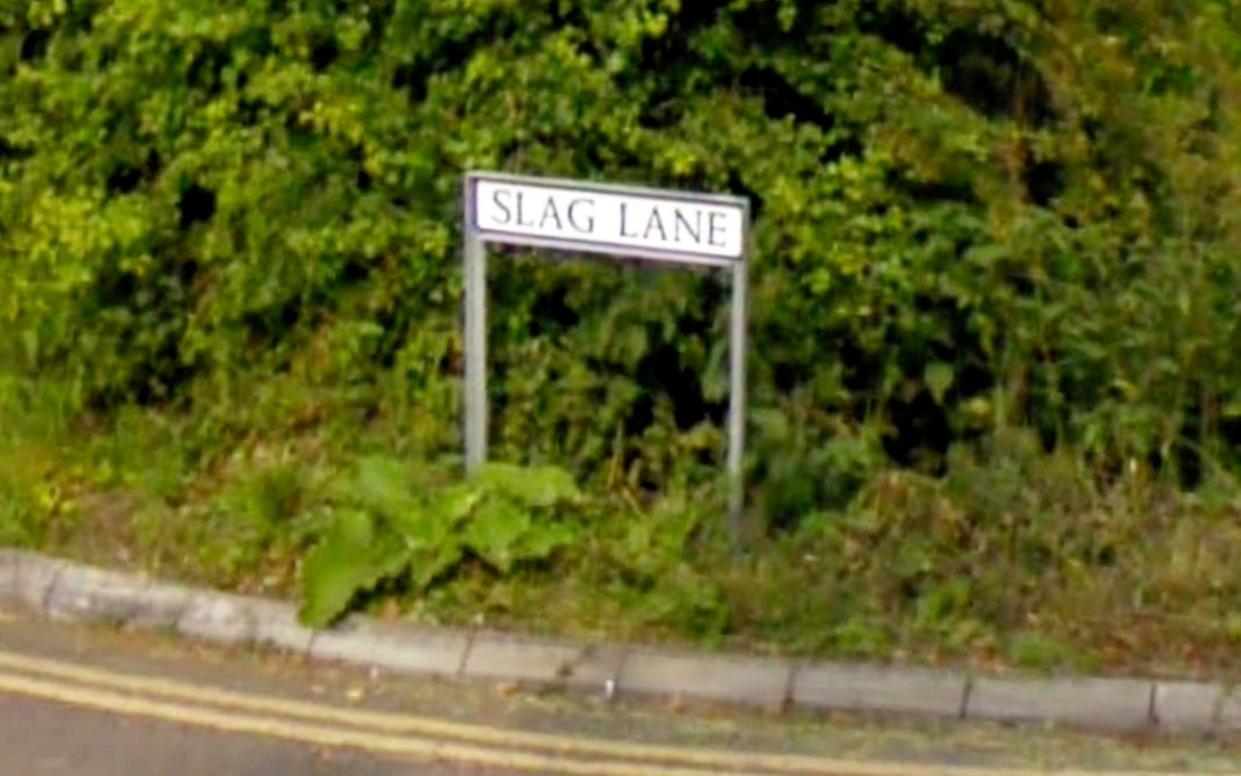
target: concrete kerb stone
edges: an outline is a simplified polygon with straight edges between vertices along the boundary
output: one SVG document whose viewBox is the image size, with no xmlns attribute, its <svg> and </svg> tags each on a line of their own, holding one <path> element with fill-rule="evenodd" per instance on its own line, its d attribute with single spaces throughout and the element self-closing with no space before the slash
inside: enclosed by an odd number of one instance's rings
<svg viewBox="0 0 1241 776">
<path fill-rule="evenodd" d="M 18 559 L 16 579 L 10 602 L 19 608 L 45 615 L 48 598 L 56 579 L 69 564 L 66 562 L 31 553 L 21 553 Z"/>
<path fill-rule="evenodd" d="M 391 626 L 359 617 L 350 617 L 334 628 L 316 632 L 309 648 L 311 658 L 362 666 L 375 667 L 397 673 L 430 675 L 452 678 L 457 677 L 465 660 L 470 641 L 469 633 L 458 631 Z"/>
<path fill-rule="evenodd" d="M 138 575 L 105 570 L 77 564 L 66 564 L 56 579 L 48 595 L 46 615 L 53 620 L 100 621 L 122 623 L 139 627 L 171 627 L 178 621 L 191 596 L 189 589 L 173 585 L 154 583 Z"/>
<path fill-rule="evenodd" d="M 961 717 L 964 711 L 969 677 L 960 673 L 913 668 L 841 664 L 811 664 L 799 667 L 793 679 L 791 697 L 794 707 L 806 710 L 944 717 Z"/>
<path fill-rule="evenodd" d="M 314 632 L 299 623 L 296 608 L 292 604 L 260 598 L 211 592 L 200 592 L 190 596 L 176 625 L 177 630 L 184 635 L 203 640 L 232 645 L 251 645 L 279 649 L 303 655 L 309 652 Z"/>
<path fill-rule="evenodd" d="M 1167 730 L 1178 732 L 1207 731 L 1215 727 L 1225 696 L 1224 688 L 1220 685 L 1208 683 L 1158 681 L 1155 685 L 1153 705 L 1154 723 Z"/>
<path fill-rule="evenodd" d="M 966 708 L 966 717 L 977 720 L 1062 723 L 1087 728 L 1118 730 L 1133 730 L 1152 726 L 1153 682 L 1121 679 L 1009 679 L 977 678 L 973 681 Z"/>
<path fill-rule="evenodd" d="M 674 696 L 700 700 L 724 702 L 778 709 L 785 707 L 793 668 L 791 663 L 768 659 L 720 656 L 700 656 L 634 649 L 625 658 L 617 685 L 618 691 L 623 694 Z"/>
<path fill-rule="evenodd" d="M 614 696 L 629 650 L 626 646 L 617 644 L 596 644 L 585 646 L 571 664 L 567 666 L 564 681 L 567 688 L 583 692 L 601 692 L 609 700 Z"/>
<path fill-rule="evenodd" d="M 775 708 L 790 703 L 801 709 L 920 715 L 1017 722 L 1057 722 L 1083 727 L 1129 730 L 1153 726 L 1179 733 L 1241 730 L 1241 692 L 1212 683 L 1081 678 L 1072 679 L 973 678 L 953 672 L 843 664 L 793 665 L 781 660 L 675 653 L 608 644 L 591 646 L 486 633 L 413 628 L 351 616 L 339 627 L 317 633 L 299 624 L 293 604 L 156 583 L 141 576 L 97 569 L 22 551 L 0 548 L 0 603 L 57 619 L 118 621 L 140 627 L 175 626 L 184 636 L 234 645 L 259 644 L 308 654 L 312 657 L 404 673 L 523 682 L 634 695 L 665 696 Z"/>
<path fill-rule="evenodd" d="M 22 555 L 19 551 L 8 549 L 0 548 L 0 606 L 15 606 L 19 603 L 17 599 L 17 593 L 19 581 L 19 571 Z"/>
<path fill-rule="evenodd" d="M 500 633 L 480 632 L 475 634 L 462 668 L 462 676 L 469 679 L 514 681 L 539 686 L 552 686 L 587 691 L 599 691 L 609 696 L 615 691 L 624 655 L 624 647 L 609 644 L 589 645 L 519 637 Z"/>
<path fill-rule="evenodd" d="M 560 685 L 582 652 L 582 647 L 561 642 L 530 639 L 483 631 L 475 634 L 462 668 L 462 677 L 469 679 L 507 680 L 539 685 Z"/>
<path fill-rule="evenodd" d="M 1241 686 L 1228 686 L 1221 689 L 1221 696 L 1214 721 L 1215 727 L 1220 730 L 1234 733 L 1241 730 Z"/>
<path fill-rule="evenodd" d="M 206 591 L 196 593 L 191 596 L 176 624 L 176 630 L 183 635 L 200 640 L 230 645 L 252 645 L 255 641 L 256 625 L 251 608 L 252 601 L 244 597 Z"/>
<path fill-rule="evenodd" d="M 297 607 L 289 603 L 257 598 L 249 598 L 245 604 L 252 622 L 252 639 L 256 645 L 284 650 L 299 654 L 308 654 L 315 635 L 313 630 L 301 624 L 297 615 Z"/>
</svg>

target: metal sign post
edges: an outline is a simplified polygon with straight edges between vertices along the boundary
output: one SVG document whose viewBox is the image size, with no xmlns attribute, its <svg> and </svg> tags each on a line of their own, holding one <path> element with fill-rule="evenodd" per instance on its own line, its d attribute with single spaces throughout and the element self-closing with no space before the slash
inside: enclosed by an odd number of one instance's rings
<svg viewBox="0 0 1241 776">
<path fill-rule="evenodd" d="M 464 410 L 465 460 L 467 473 L 475 474 L 485 461 L 487 456 L 486 339 L 486 252 L 482 239 L 466 230 L 464 251 L 465 259 L 464 299 L 465 303 L 465 377 Z"/>
<path fill-rule="evenodd" d="M 743 198 L 484 172 L 466 174 L 464 240 L 465 371 L 464 404 L 465 463 L 468 474 L 476 472 L 487 459 L 486 340 L 486 243 L 494 243 L 590 253 L 676 265 L 730 269 L 732 276 L 727 474 L 729 479 L 730 528 L 737 537 L 744 500 L 743 466 L 746 423 L 746 351 L 749 220 L 749 202 Z"/>
</svg>

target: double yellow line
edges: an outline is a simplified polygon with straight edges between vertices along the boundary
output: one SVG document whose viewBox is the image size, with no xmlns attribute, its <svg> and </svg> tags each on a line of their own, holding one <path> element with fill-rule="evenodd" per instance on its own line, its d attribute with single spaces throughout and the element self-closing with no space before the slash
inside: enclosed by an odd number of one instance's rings
<svg viewBox="0 0 1241 776">
<path fill-rule="evenodd" d="M 0 651 L 0 691 L 116 714 L 148 718 L 235 733 L 283 739 L 318 746 L 351 748 L 383 755 L 466 764 L 520 772 L 569 776 L 707 776 L 711 774 L 752 774 L 756 776 L 1031 776 L 1035 772 L 948 766 L 887 764 L 802 756 L 748 753 L 648 745 L 496 729 L 424 717 L 351 709 L 238 692 L 144 676 L 112 672 L 76 664 Z M 1085 771 L 1058 771 L 1059 776 L 1087 776 Z"/>
</svg>

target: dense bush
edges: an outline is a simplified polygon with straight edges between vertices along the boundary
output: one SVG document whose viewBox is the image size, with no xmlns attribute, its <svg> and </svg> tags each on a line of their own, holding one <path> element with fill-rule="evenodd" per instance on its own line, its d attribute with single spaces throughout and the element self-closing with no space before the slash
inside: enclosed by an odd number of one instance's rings
<svg viewBox="0 0 1241 776">
<path fill-rule="evenodd" d="M 0 12 L 0 300 L 10 361 L 69 379 L 83 407 L 107 410 L 132 401 L 206 412 L 250 402 L 254 384 L 278 376 L 347 393 L 346 407 L 363 419 L 402 407 L 427 452 L 456 446 L 459 176 L 481 167 L 737 192 L 755 201 L 753 408 L 756 471 L 776 519 L 838 503 L 886 459 L 939 472 L 951 445 L 1008 425 L 1035 428 L 1045 446 L 1080 448 L 1104 475 L 1136 462 L 1196 483 L 1206 466 L 1232 468 L 1241 436 L 1241 363 L 1236 360 L 1241 137 L 1237 134 L 1241 41 L 1227 2 L 959 0 L 722 1 L 638 0 L 376 0 L 366 3 L 277 0 L 25 0 Z M 616 488 L 657 489 L 706 475 L 718 460 L 722 396 L 721 288 L 716 278 L 514 261 L 499 261 L 493 275 L 496 441 L 504 458 L 559 460 Z"/>
<path fill-rule="evenodd" d="M 505 617 L 563 630 L 668 631 L 821 652 L 876 655 L 965 650 L 1038 666 L 1074 658 L 1234 663 L 1241 622 L 1237 613 L 1241 451 L 1241 263 L 1241 26 L 1228 0 L 370 0 L 6 0 L 0 17 L 0 542 L 40 544 L 250 590 L 288 589 L 304 556 L 310 619 L 330 620 L 362 589 L 412 599 L 427 618 Z M 493 480 L 458 483 L 460 175 L 474 167 L 740 193 L 754 201 L 751 502 L 769 530 L 748 558 L 734 558 L 718 535 L 718 503 L 707 497 L 722 454 L 725 289 L 717 276 L 505 256 L 492 261 L 491 369 L 496 458 L 569 468 L 584 486 L 582 499 L 553 469 L 493 469 Z M 537 472 L 561 484 L 556 515 L 513 488 Z"/>
</svg>

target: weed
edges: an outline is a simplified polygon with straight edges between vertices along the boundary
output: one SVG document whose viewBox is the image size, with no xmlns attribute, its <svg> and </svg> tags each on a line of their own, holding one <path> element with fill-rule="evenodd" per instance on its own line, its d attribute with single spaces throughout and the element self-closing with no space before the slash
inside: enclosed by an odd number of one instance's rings
<svg viewBox="0 0 1241 776">
<path fill-rule="evenodd" d="M 563 512 L 581 497 L 569 474 L 554 468 L 524 468 L 490 463 L 471 481 L 427 491 L 410 467 L 394 459 L 374 456 L 361 459 L 353 469 L 333 486 L 332 503 L 327 506 L 331 525 L 306 559 L 303 576 L 305 600 L 301 617 L 311 625 L 324 626 L 342 615 L 355 596 L 370 591 L 383 581 L 401 577 L 404 588 L 418 594 L 456 569 L 467 557 L 477 558 L 501 575 L 509 575 L 517 564 L 544 560 L 574 540 L 576 527 Z"/>
</svg>

